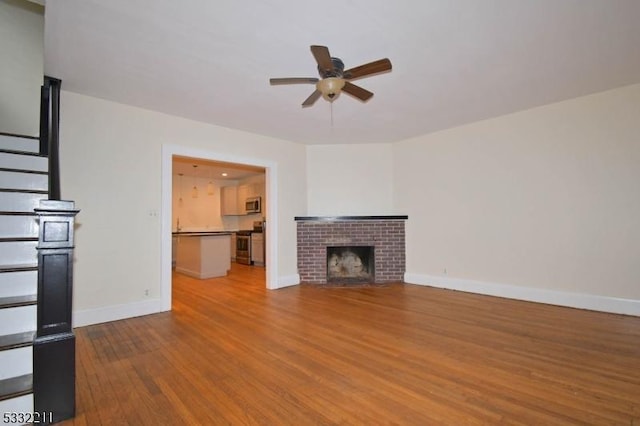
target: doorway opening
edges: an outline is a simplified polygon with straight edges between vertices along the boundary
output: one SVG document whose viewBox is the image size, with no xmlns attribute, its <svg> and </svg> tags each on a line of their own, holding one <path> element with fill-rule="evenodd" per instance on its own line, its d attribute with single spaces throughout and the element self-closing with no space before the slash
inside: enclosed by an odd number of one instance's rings
<svg viewBox="0 0 640 426">
<path fill-rule="evenodd" d="M 161 295 L 163 312 L 171 309 L 172 293 L 172 275 L 175 264 L 175 236 L 193 233 L 214 234 L 221 233 L 236 237 L 236 232 L 253 230 L 258 223 L 263 233 L 251 239 L 262 246 L 256 248 L 250 263 L 257 268 L 265 268 L 266 287 L 270 289 L 277 288 L 277 200 L 275 196 L 277 185 L 277 168 L 273 162 L 261 159 L 235 156 L 171 145 L 164 145 L 163 149 L 162 166 L 162 254 Z M 237 254 L 237 241 L 229 241 L 228 253 L 234 263 L 233 254 Z M 252 200 L 251 210 L 245 210 L 247 200 Z M 254 204 L 256 199 L 260 200 L 259 205 Z"/>
</svg>

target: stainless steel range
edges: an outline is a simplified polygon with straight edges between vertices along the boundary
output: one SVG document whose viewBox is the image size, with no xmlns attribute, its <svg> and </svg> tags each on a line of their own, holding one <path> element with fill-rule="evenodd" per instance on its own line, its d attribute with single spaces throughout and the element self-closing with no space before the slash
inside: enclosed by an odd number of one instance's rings
<svg viewBox="0 0 640 426">
<path fill-rule="evenodd" d="M 250 265 L 251 263 L 251 235 L 252 231 L 248 230 L 236 231 L 236 262 L 238 263 Z"/>
</svg>

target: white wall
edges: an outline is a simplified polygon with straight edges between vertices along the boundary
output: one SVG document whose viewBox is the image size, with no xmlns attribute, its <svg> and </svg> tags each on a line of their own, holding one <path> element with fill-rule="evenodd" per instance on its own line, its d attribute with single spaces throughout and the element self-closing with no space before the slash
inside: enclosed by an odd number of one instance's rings
<svg viewBox="0 0 640 426">
<path fill-rule="evenodd" d="M 634 85 L 468 125 L 394 144 L 395 207 L 409 215 L 407 226 L 407 272 L 413 281 L 461 288 L 495 284 L 628 299 L 640 302 L 640 189 L 640 85 Z"/>
<path fill-rule="evenodd" d="M 0 74 L 0 126 L 0 132 L 19 134 L 29 136 L 39 136 L 40 87 L 43 81 L 44 12 L 43 7 L 23 0 L 5 0 L 0 2 L 0 55 L 1 59 Z"/>
<path fill-rule="evenodd" d="M 382 215 L 394 213 L 393 200 L 393 157 L 392 144 L 356 144 L 352 145 L 316 145 L 307 147 L 307 185 L 308 215 L 313 216 L 354 215 Z"/>
<path fill-rule="evenodd" d="M 251 158 L 263 158 L 277 165 L 278 235 L 278 257 L 277 270 L 281 279 L 289 282 L 297 277 L 296 254 L 296 230 L 293 216 L 306 214 L 305 146 L 297 144 L 196 122 L 64 91 L 61 96 L 61 178 L 63 198 L 74 200 L 81 211 L 77 217 L 76 245 L 74 273 L 74 311 L 81 314 L 116 306 L 130 305 L 160 298 L 161 262 L 162 146 L 168 144 L 205 152 L 220 152 Z M 149 296 L 144 295 L 149 288 Z"/>
</svg>

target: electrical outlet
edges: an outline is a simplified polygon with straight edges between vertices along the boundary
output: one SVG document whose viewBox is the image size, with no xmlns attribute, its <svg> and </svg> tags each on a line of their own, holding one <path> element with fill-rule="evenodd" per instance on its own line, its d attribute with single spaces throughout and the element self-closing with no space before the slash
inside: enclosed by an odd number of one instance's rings
<svg viewBox="0 0 640 426">
<path fill-rule="evenodd" d="M 447 275 L 447 268 L 444 268 L 443 270 L 443 274 L 446 275 Z"/>
<path fill-rule="evenodd" d="M 144 291 L 144 295 L 147 296 L 149 296 L 149 289 L 145 289 Z"/>
</svg>

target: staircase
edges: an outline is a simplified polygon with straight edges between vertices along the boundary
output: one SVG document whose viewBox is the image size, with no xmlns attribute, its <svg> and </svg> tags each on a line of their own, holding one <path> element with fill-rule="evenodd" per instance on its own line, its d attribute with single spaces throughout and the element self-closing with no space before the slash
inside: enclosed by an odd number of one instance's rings
<svg viewBox="0 0 640 426">
<path fill-rule="evenodd" d="M 72 328 L 72 285 L 74 221 L 76 213 L 73 201 L 60 201 L 59 156 L 59 110 L 60 80 L 45 76 L 41 91 L 40 138 L 0 133 L 0 424 L 33 423 L 49 424 L 73 417 L 75 413 L 75 338 Z"/>
<path fill-rule="evenodd" d="M 38 268 L 37 264 L 38 222 L 34 210 L 39 204 L 39 200 L 48 198 L 48 160 L 46 156 L 40 156 L 39 138 L 0 134 L 0 412 L 32 413 L 34 409 L 33 386 L 33 346 L 37 325 L 37 300 Z"/>
</svg>

